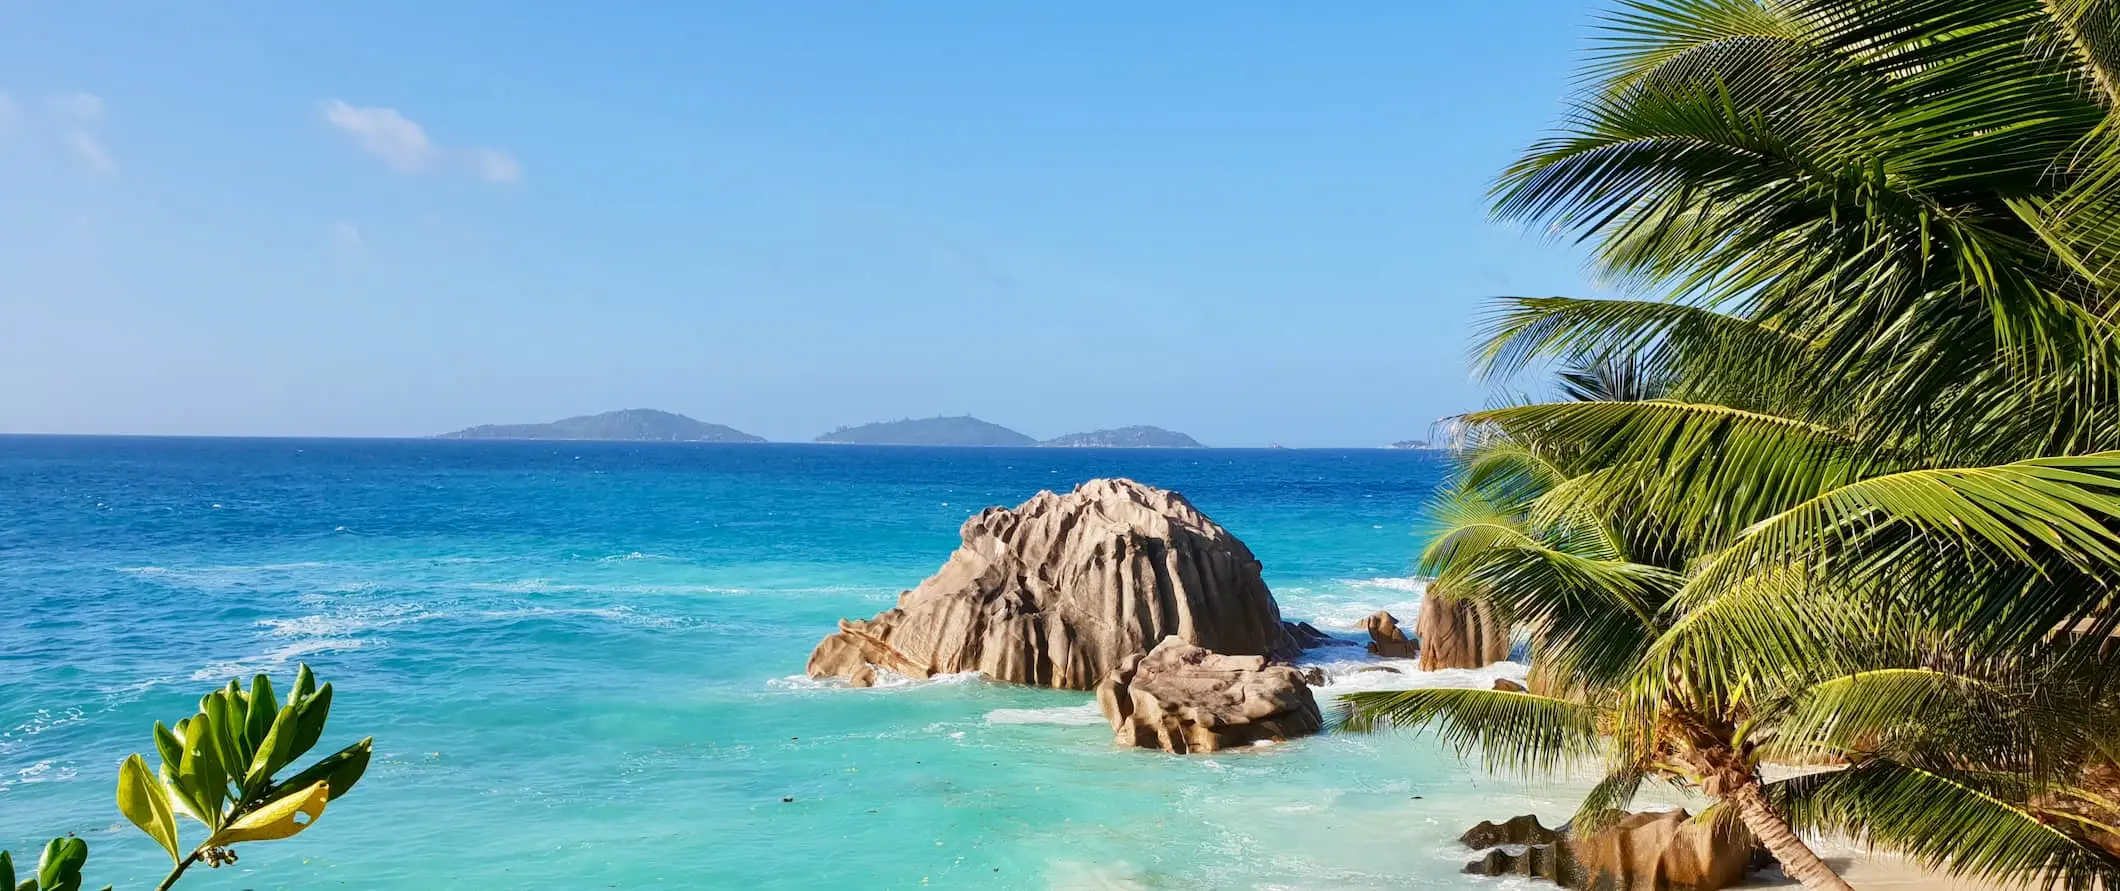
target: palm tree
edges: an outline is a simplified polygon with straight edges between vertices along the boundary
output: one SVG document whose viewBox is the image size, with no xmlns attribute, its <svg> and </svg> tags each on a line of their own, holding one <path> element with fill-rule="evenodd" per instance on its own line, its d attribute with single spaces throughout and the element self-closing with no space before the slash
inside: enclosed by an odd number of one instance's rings
<svg viewBox="0 0 2120 891">
<path fill-rule="evenodd" d="M 2112 763 L 2115 746 L 2105 653 L 2120 613 L 2120 303 L 2120 3 L 2113 0 L 1629 0 L 1606 22 L 1576 105 L 1557 134 L 1535 145 L 1497 187 L 1498 214 L 1583 238 L 1602 277 L 1640 291 L 1636 299 L 1529 298 L 1504 301 L 1477 356 L 1486 373 L 1504 379 L 1543 359 L 1579 358 L 1635 373 L 1576 375 L 1563 389 L 1583 400 L 1498 408 L 1466 418 L 1484 442 L 1441 516 L 1448 530 L 1424 558 L 1439 584 L 1510 611 L 1534 631 L 1544 695 L 1432 690 L 1357 699 L 1356 721 L 1428 724 L 1506 764 L 1546 769 L 1587 751 L 1608 751 L 1614 767 L 1590 803 L 1623 802 L 1644 778 L 1678 779 L 1727 802 L 1809 887 L 1843 887 L 1790 829 L 1846 831 L 1973 875 L 2042 877 L 2075 887 L 2113 877 L 2110 853 L 2090 844 L 2120 810 L 2072 784 L 2086 764 Z M 1846 760 L 1848 768 L 1776 785 L 1760 781 L 1761 761 L 1801 756 Z M 1924 733 L 1906 715 L 1957 732 Z"/>
<path fill-rule="evenodd" d="M 1733 640 L 1698 633 L 1699 616 L 1680 604 L 1689 580 L 1682 553 L 1662 546 L 1671 525 L 1640 502 L 1610 503 L 1601 511 L 1556 508 L 1569 487 L 1593 471 L 1580 449 L 1502 434 L 1492 429 L 1433 511 L 1442 529 L 1422 557 L 1435 589 L 1477 598 L 1532 631 L 1537 644 L 1531 692 L 1437 689 L 1348 696 L 1350 727 L 1431 726 L 1461 750 L 1481 752 L 1490 768 L 1552 773 L 1603 754 L 1606 772 L 1581 805 L 1574 825 L 1593 830 L 1652 780 L 1694 788 L 1718 800 L 1717 810 L 1740 820 L 1806 888 L 1848 888 L 1802 839 L 1797 829 L 1850 831 L 1970 876 L 2052 879 L 2074 887 L 2120 879 L 2120 858 L 2090 843 L 2088 833 L 2111 828 L 2059 803 L 2096 801 L 2071 785 L 2071 769 L 2098 752 L 2099 733 L 2120 715 L 2097 670 L 2071 672 L 2049 661 L 1963 658 L 1959 635 L 1916 611 L 1875 611 L 1875 600 L 1813 587 L 1803 615 L 1812 636 L 1787 645 L 1810 648 L 1755 671 L 1769 657 L 1759 652 L 1724 661 Z M 1845 765 L 1845 769 L 1769 783 L 1761 768 L 1770 763 Z M 1813 580 L 1786 568 L 1760 584 L 1807 585 Z"/>
</svg>

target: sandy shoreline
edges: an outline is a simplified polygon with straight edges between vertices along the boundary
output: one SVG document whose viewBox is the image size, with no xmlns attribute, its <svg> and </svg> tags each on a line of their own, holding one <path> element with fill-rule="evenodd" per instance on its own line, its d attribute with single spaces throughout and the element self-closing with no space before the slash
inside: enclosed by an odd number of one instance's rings
<svg viewBox="0 0 2120 891">
<path fill-rule="evenodd" d="M 1823 858 L 1859 891 L 2019 891 L 2024 887 L 1953 879 L 1892 854 L 1863 852 L 1852 848 L 1837 848 L 1821 844 Z M 1745 887 L 1797 888 L 1801 886 L 1792 879 L 1776 876 L 1770 880 L 1753 882 Z"/>
</svg>

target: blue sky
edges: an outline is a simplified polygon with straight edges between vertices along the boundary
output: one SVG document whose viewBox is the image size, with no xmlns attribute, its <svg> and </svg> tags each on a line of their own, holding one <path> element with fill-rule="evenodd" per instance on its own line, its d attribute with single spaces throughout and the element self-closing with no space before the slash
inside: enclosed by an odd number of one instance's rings
<svg viewBox="0 0 2120 891">
<path fill-rule="evenodd" d="M 1577 251 L 1489 221 L 1484 193 L 1496 174 L 1556 118 L 1596 10 L 1588 3 L 922 2 L 513 3 L 473 2 L 122 4 L 84 0 L 0 5 L 0 432 L 400 436 L 630 407 L 661 407 L 784 440 L 869 420 L 968 412 L 1037 436 L 1134 423 L 1167 425 L 1218 445 L 1369 445 L 1423 435 L 1432 419 L 1486 402 L 1464 359 L 1487 296 L 1590 292 Z"/>
</svg>

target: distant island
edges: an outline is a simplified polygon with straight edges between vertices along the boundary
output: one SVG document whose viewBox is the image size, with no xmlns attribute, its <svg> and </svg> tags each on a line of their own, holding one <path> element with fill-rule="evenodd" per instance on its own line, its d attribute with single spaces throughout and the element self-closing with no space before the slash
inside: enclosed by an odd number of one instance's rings
<svg viewBox="0 0 2120 891">
<path fill-rule="evenodd" d="M 1405 440 L 1392 443 L 1387 448 L 1403 450 L 1429 450 L 1437 448 L 1424 440 Z"/>
<path fill-rule="evenodd" d="M 816 442 L 846 444 L 946 446 L 1028 446 L 1037 444 L 1037 440 L 1016 431 L 969 416 L 901 420 L 843 427 L 816 437 Z"/>
<path fill-rule="evenodd" d="M 679 414 L 650 409 L 628 409 L 574 417 L 541 424 L 483 425 L 444 434 L 438 438 L 461 439 L 588 440 L 732 443 L 764 443 L 765 439 L 722 425 L 704 422 Z"/>
<path fill-rule="evenodd" d="M 1206 448 L 1203 444 L 1185 434 L 1153 426 L 1138 425 L 1112 429 L 1070 434 L 1044 441 L 1038 445 L 1048 447 L 1137 448 Z"/>
</svg>

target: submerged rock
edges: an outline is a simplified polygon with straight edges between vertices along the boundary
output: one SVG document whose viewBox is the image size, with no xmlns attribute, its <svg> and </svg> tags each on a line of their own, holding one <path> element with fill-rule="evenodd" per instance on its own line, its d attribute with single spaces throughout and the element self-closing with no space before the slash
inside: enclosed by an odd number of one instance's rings
<svg viewBox="0 0 2120 891">
<path fill-rule="evenodd" d="M 1168 636 L 1230 656 L 1283 656 L 1295 652 L 1256 559 L 1244 544 L 1175 493 L 1118 478 L 1085 482 L 1068 495 L 1043 492 L 1013 509 L 990 508 L 963 524 L 961 545 L 936 574 L 901 595 L 897 606 L 868 620 L 845 620 L 815 648 L 806 669 L 812 677 L 841 677 L 856 685 L 873 684 L 877 668 L 920 678 L 975 670 L 993 680 L 1069 689 L 1092 689 L 1129 656 L 1141 655 Z"/>
<path fill-rule="evenodd" d="M 1277 741 L 1320 732 L 1323 718 L 1315 699 L 1296 668 L 1268 663 L 1264 657 L 1221 655 L 1168 636 L 1149 653 L 1127 657 L 1096 689 L 1097 701 L 1120 744 L 1159 749 L 1178 754 L 1211 752 L 1267 740 Z"/>
<path fill-rule="evenodd" d="M 1368 652 L 1386 658 L 1412 658 L 1418 655 L 1420 648 L 1419 642 L 1407 638 L 1393 615 L 1387 611 L 1380 611 L 1363 619 L 1359 627 L 1370 635 L 1371 641 L 1367 646 Z"/>
<path fill-rule="evenodd" d="M 1432 587 L 1423 597 L 1416 627 L 1416 636 L 1420 642 L 1419 665 L 1423 671 L 1478 668 L 1509 659 L 1512 644 L 1510 629 L 1486 608 L 1476 602 L 1454 598 L 1438 593 Z"/>
</svg>

